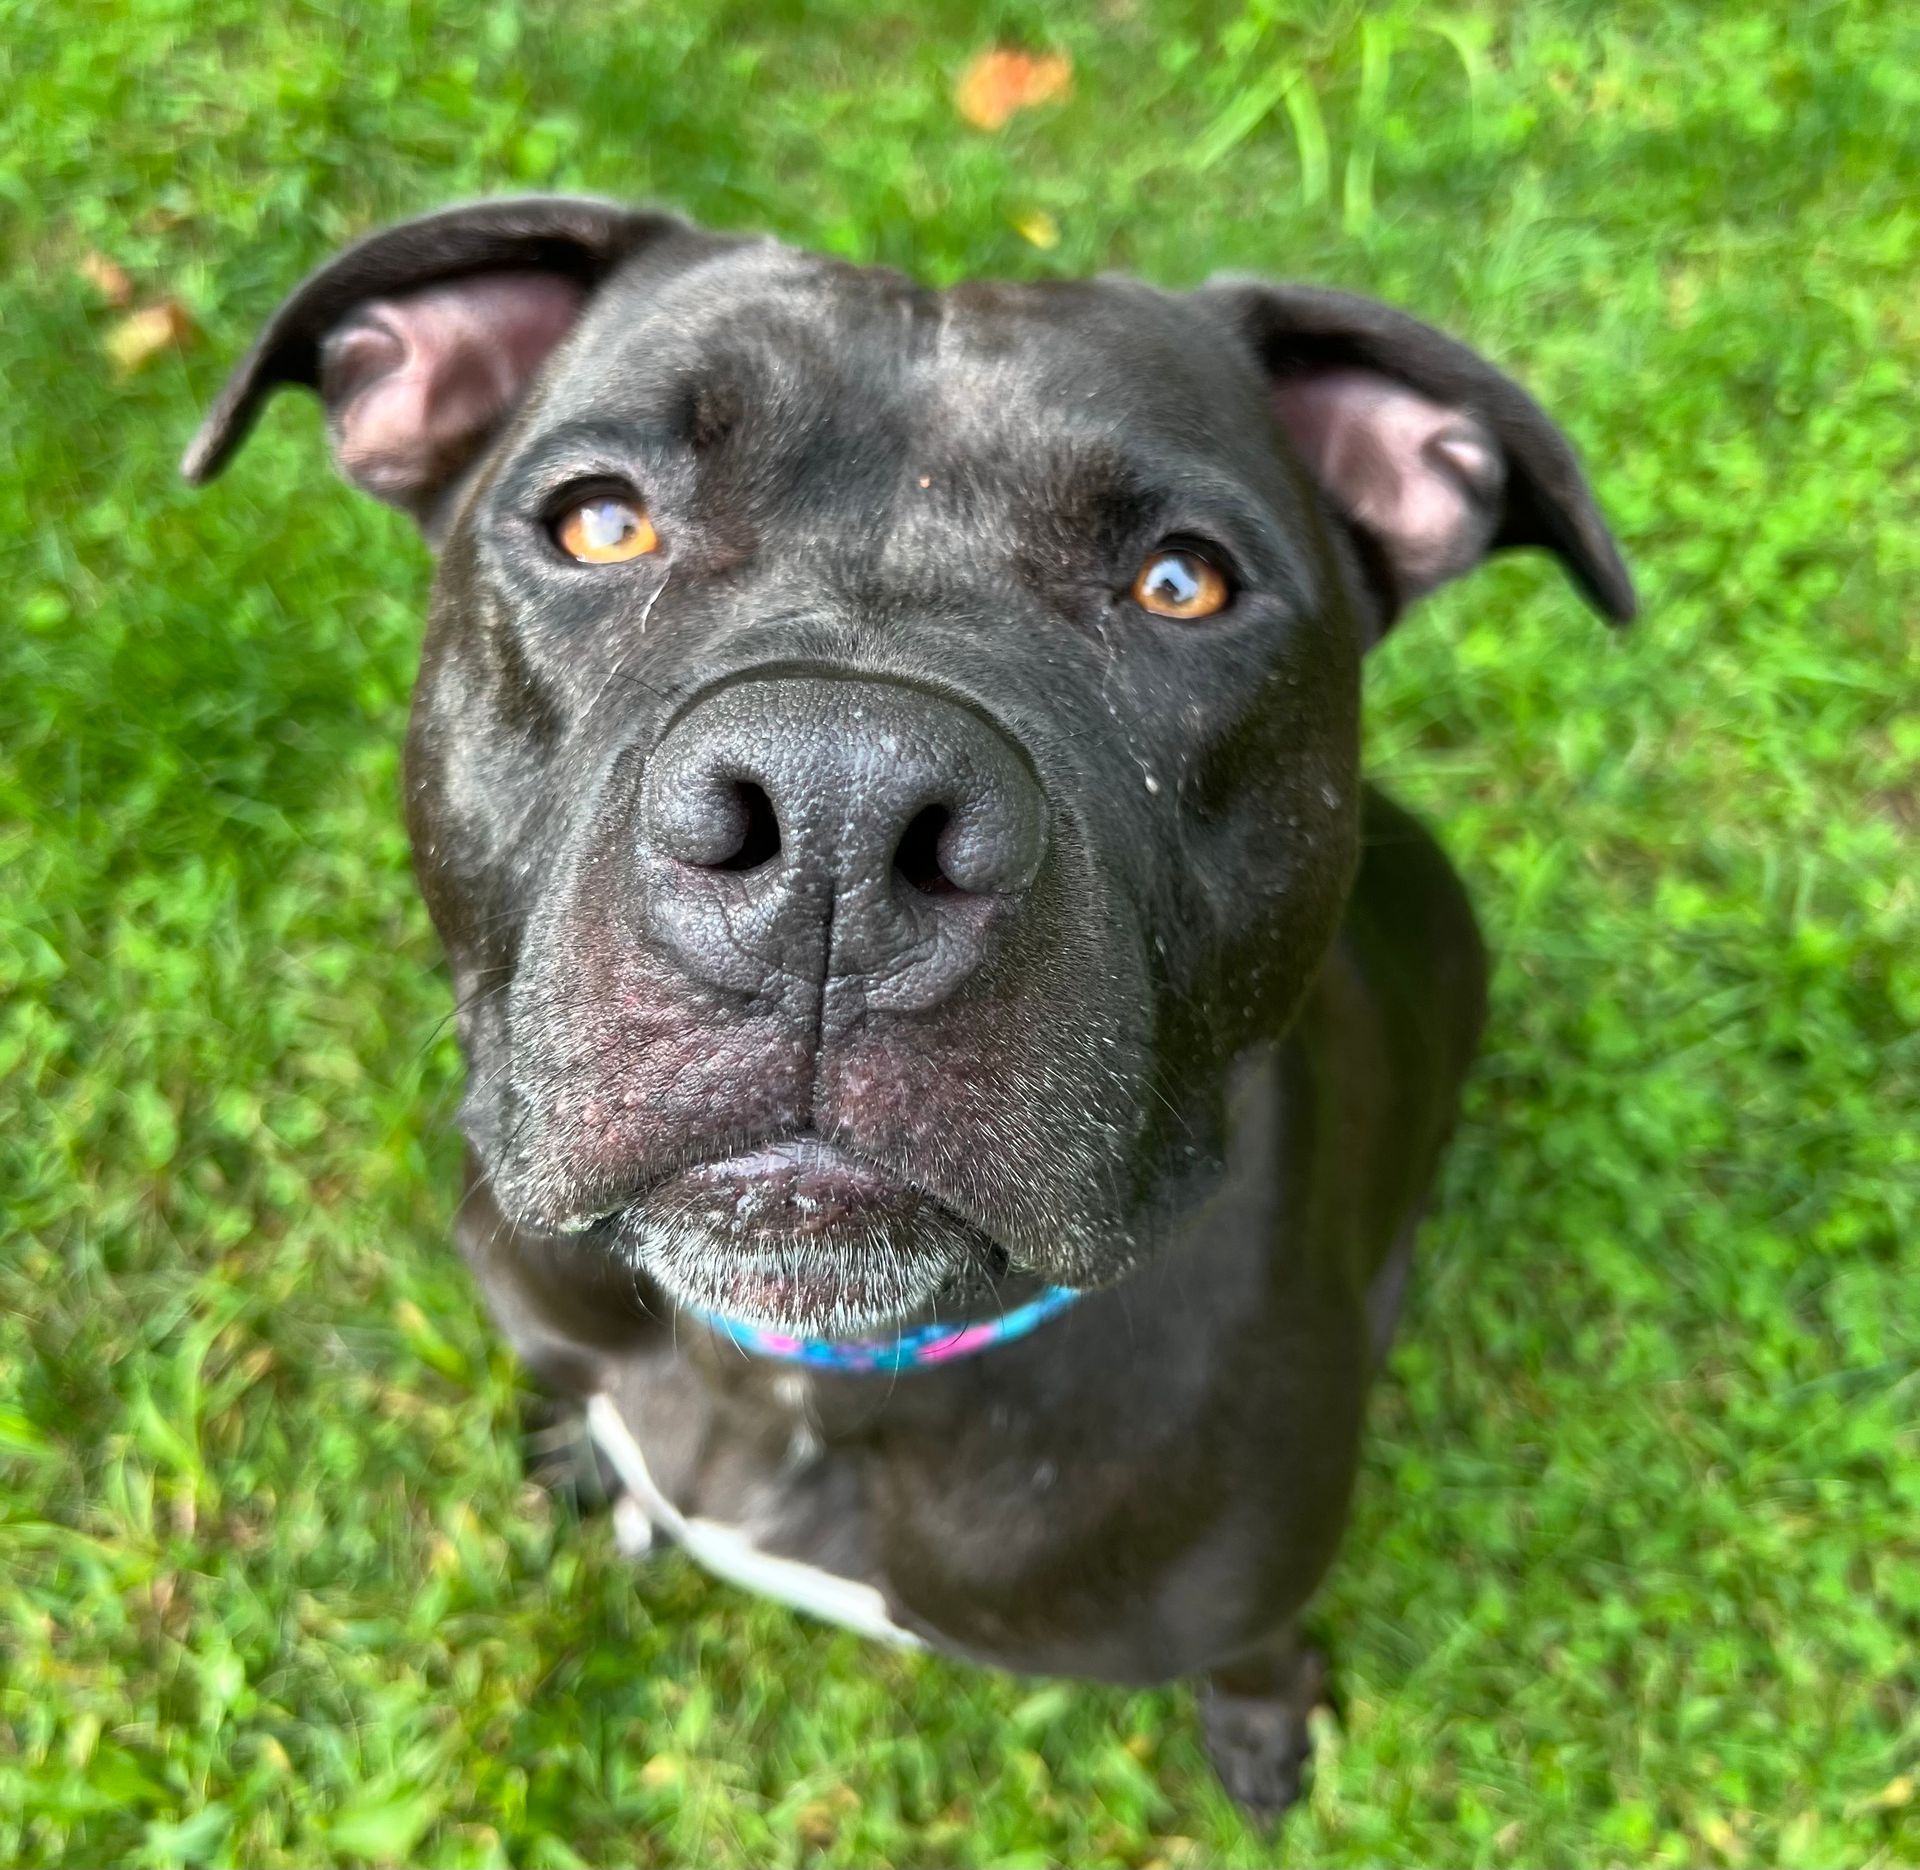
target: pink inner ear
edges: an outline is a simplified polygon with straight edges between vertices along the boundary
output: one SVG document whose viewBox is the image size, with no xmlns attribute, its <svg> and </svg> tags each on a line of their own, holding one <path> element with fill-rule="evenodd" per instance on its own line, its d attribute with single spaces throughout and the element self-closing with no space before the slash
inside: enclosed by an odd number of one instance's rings
<svg viewBox="0 0 1920 1870">
<path fill-rule="evenodd" d="M 1385 375 L 1361 369 L 1339 369 L 1284 378 L 1275 386 L 1276 413 L 1304 463 L 1352 521 L 1375 539 L 1391 569 L 1402 604 L 1465 572 L 1484 556 L 1499 522 L 1506 466 L 1499 446 L 1486 426 L 1465 410 L 1431 401 Z"/>
<path fill-rule="evenodd" d="M 325 342 L 320 377 L 337 461 L 343 473 L 373 495 L 420 514 L 465 467 L 522 396 L 534 375 L 573 325 L 585 295 L 581 284 L 563 276 L 531 273 L 480 274 L 398 298 L 365 304 Z"/>
</svg>

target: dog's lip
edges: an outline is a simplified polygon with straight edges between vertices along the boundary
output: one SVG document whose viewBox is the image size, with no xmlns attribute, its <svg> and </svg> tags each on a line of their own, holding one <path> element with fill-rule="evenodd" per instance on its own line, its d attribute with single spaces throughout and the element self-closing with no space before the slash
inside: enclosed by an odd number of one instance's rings
<svg viewBox="0 0 1920 1870">
<path fill-rule="evenodd" d="M 783 1230 L 800 1235 L 825 1232 L 879 1212 L 900 1213 L 926 1198 L 920 1190 L 840 1148 L 815 1139 L 790 1139 L 687 1167 L 670 1181 L 693 1200 L 707 1195 L 745 1218 L 767 1209 L 777 1210 Z"/>
<path fill-rule="evenodd" d="M 819 1138 L 793 1137 L 688 1166 L 680 1171 L 681 1177 L 692 1180 L 819 1180 L 871 1198 L 882 1199 L 919 1192 L 875 1165 Z"/>
<path fill-rule="evenodd" d="M 778 1193 L 799 1215 L 824 1214 L 830 1210 L 903 1210 L 923 1201 L 945 1209 L 948 1205 L 932 1192 L 869 1159 L 817 1136 L 800 1134 L 763 1141 L 719 1155 L 681 1162 L 655 1173 L 567 1222 L 569 1232 L 611 1226 L 669 1192 L 729 1198 L 748 1196 L 758 1188 Z"/>
</svg>

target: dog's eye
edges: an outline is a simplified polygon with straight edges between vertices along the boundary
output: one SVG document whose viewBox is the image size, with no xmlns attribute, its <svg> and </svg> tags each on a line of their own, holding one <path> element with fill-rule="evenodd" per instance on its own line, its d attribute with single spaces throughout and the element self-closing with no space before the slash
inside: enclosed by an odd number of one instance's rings
<svg viewBox="0 0 1920 1870">
<path fill-rule="evenodd" d="M 1183 621 L 1207 618 L 1223 609 L 1231 597 L 1231 587 L 1225 574 L 1207 558 L 1192 549 L 1176 548 L 1157 551 L 1144 563 L 1131 588 L 1132 599 L 1151 614 Z"/>
<path fill-rule="evenodd" d="M 593 564 L 620 563 L 658 550 L 659 538 L 642 505 L 635 499 L 600 494 L 577 503 L 560 514 L 553 525 L 553 537 L 560 548 L 577 561 Z"/>
</svg>

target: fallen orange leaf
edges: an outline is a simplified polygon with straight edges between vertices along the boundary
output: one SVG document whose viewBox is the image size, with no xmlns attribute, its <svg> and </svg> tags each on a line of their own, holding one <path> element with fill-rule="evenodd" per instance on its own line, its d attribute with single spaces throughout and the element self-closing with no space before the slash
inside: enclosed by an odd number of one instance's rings
<svg viewBox="0 0 1920 1870">
<path fill-rule="evenodd" d="M 124 374 L 135 372 L 164 350 L 183 346 L 193 334 L 191 318 L 177 300 L 169 298 L 144 307 L 117 322 L 104 340 L 104 348 L 116 368 Z"/>
<path fill-rule="evenodd" d="M 76 270 L 81 278 L 95 290 L 108 306 L 117 308 L 126 306 L 131 300 L 133 293 L 132 281 L 122 267 L 109 257 L 96 251 L 89 251 L 79 262 Z"/>
<path fill-rule="evenodd" d="M 956 85 L 954 99 L 957 112 L 968 123 L 981 130 L 998 130 L 1018 111 L 1064 98 L 1071 90 L 1072 62 L 1065 53 L 1034 54 L 1006 47 L 994 47 L 976 56 L 967 66 Z"/>
</svg>

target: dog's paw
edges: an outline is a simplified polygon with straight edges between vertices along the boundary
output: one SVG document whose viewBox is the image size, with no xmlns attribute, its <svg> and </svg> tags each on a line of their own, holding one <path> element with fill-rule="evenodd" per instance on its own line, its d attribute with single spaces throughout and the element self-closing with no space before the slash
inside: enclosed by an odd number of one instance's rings
<svg viewBox="0 0 1920 1870">
<path fill-rule="evenodd" d="M 1203 1739 L 1210 1760 L 1226 1792 L 1252 1820 L 1265 1825 L 1277 1820 L 1299 1797 L 1311 1752 L 1309 1717 L 1322 1696 L 1326 1665 L 1319 1651 L 1301 1647 L 1271 1685 L 1250 1693 L 1239 1681 L 1227 1688 L 1216 1679 L 1201 1685 L 1199 1708 Z"/>
</svg>

